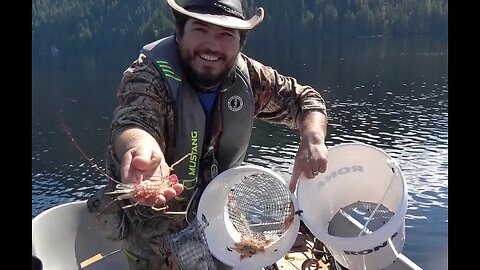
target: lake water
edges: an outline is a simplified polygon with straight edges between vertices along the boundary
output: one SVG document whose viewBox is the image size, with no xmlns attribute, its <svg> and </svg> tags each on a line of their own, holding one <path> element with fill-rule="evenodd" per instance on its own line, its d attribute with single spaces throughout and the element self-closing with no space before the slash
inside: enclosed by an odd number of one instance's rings
<svg viewBox="0 0 480 270">
<path fill-rule="evenodd" d="M 328 146 L 346 142 L 363 142 L 380 148 L 399 161 L 408 186 L 408 208 L 406 218 L 406 238 L 403 254 L 425 269 L 447 269 L 448 255 L 447 249 L 448 241 L 448 45 L 447 38 L 418 36 L 413 38 L 392 39 L 380 38 L 365 38 L 346 42 L 283 46 L 279 49 L 270 46 L 246 47 L 245 52 L 256 59 L 277 69 L 281 74 L 295 76 L 301 83 L 311 85 L 323 95 L 327 102 L 329 117 Z M 83 54 L 34 57 L 32 61 L 32 218 L 44 210 L 62 203 L 85 199 L 106 182 L 105 177 L 82 156 L 85 155 L 102 170 L 112 112 L 116 104 L 115 95 L 123 70 L 137 57 L 136 49 L 107 54 Z M 257 121 L 247 158 L 248 162 L 264 166 L 276 170 L 288 181 L 299 140 L 295 131 Z M 65 132 L 65 128 L 71 133 L 72 138 Z M 83 154 L 78 150 L 75 144 L 80 147 Z"/>
</svg>

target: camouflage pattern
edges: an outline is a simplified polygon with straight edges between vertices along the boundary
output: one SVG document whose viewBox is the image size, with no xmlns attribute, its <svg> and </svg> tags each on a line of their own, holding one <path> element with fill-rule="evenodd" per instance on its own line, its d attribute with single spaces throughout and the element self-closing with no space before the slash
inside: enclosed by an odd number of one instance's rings
<svg viewBox="0 0 480 270">
<path fill-rule="evenodd" d="M 165 83 L 152 62 L 141 54 L 124 73 L 117 94 L 118 106 L 115 110 L 111 128 L 112 132 L 112 138 L 123 129 L 133 126 L 141 128 L 153 135 L 163 152 L 168 164 L 174 163 L 173 156 L 174 152 L 172 148 L 174 136 L 174 108 Z M 250 75 L 252 88 L 255 95 L 255 107 L 254 114 L 258 119 L 262 119 L 271 123 L 285 125 L 290 128 L 297 128 L 297 117 L 301 111 L 316 110 L 322 112 L 326 115 L 325 101 L 318 92 L 311 87 L 297 83 L 295 78 L 281 75 L 275 70 L 241 54 L 245 61 Z M 124 240 L 131 269 L 157 270 L 162 269 L 177 269 L 178 266 L 164 245 L 164 237 L 170 233 L 182 230 L 187 224 L 183 215 L 165 215 L 147 207 L 135 206 L 121 210 L 123 214 L 116 217 L 128 216 L 113 223 L 126 222 L 123 226 L 123 235 L 117 237 Z M 120 179 L 119 172 L 121 157 L 115 157 L 111 140 L 107 155 L 107 172 L 116 179 Z M 173 200 L 168 203 L 172 211 L 185 209 L 189 200 Z M 119 203 L 121 207 L 130 204 L 128 200 Z M 220 265 L 217 269 L 229 269 Z M 109 189 L 113 188 L 113 181 Z"/>
</svg>

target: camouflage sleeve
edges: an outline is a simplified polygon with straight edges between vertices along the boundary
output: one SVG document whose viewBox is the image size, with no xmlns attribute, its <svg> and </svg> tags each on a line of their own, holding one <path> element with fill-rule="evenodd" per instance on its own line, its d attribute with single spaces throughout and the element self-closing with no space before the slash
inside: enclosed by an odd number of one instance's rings
<svg viewBox="0 0 480 270">
<path fill-rule="evenodd" d="M 316 90 L 309 86 L 298 84 L 295 78 L 282 75 L 275 70 L 258 62 L 242 54 L 244 60 L 246 61 L 250 77 L 252 88 L 255 94 L 255 114 L 257 118 L 262 119 L 275 124 L 283 124 L 291 128 L 297 128 L 297 117 L 300 112 L 308 110 L 317 110 L 327 115 L 326 110 L 325 102 L 321 95 Z"/>
<path fill-rule="evenodd" d="M 111 128 L 111 141 L 118 132 L 128 127 L 138 127 L 148 132 L 154 137 L 159 144 L 166 157 L 168 132 L 171 128 L 172 123 L 166 119 L 173 119 L 173 109 L 165 82 L 154 66 L 154 63 L 147 58 L 141 53 L 139 57 L 124 73 L 117 93 L 117 99 L 118 105 L 114 112 Z"/>
</svg>

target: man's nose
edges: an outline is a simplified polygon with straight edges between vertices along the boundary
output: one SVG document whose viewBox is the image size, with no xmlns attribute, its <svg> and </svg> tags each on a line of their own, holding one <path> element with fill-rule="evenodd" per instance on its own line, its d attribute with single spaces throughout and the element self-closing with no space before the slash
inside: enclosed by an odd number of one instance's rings
<svg viewBox="0 0 480 270">
<path fill-rule="evenodd" d="M 210 33 L 206 35 L 206 43 L 209 49 L 213 51 L 220 51 L 222 47 L 221 44 L 221 42 L 220 35 L 214 33 Z"/>
</svg>

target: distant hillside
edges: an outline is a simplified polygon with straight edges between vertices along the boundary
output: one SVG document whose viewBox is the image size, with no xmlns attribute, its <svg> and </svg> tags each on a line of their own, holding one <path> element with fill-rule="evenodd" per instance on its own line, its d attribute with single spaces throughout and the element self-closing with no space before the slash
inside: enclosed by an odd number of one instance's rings
<svg viewBox="0 0 480 270">
<path fill-rule="evenodd" d="M 325 39 L 340 39 L 358 36 L 427 34 L 448 34 L 448 0 L 242 0 L 246 12 L 249 17 L 258 6 L 264 7 L 266 14 L 264 22 L 257 28 L 253 39 L 249 38 L 249 42 L 260 42 L 264 44 L 295 41 L 314 42 Z M 107 50 L 129 46 L 138 46 L 172 32 L 174 28 L 173 17 L 165 0 L 32 0 L 32 53 L 48 53 L 57 49 L 70 51 L 83 50 Z"/>
</svg>

